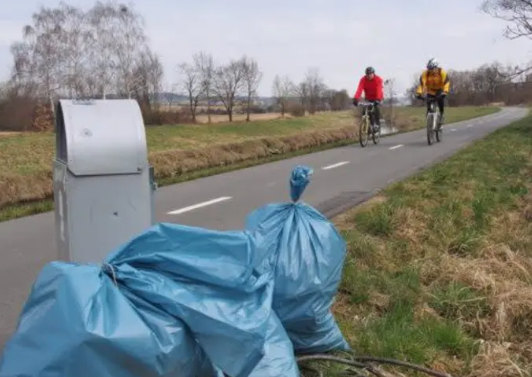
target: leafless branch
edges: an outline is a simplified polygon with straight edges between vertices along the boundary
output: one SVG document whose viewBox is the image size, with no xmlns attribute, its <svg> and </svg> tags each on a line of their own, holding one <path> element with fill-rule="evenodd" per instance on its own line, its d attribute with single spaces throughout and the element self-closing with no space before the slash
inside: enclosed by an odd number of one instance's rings
<svg viewBox="0 0 532 377">
<path fill-rule="evenodd" d="M 213 56 L 202 51 L 198 53 L 193 56 L 194 65 L 198 71 L 199 69 L 203 91 L 207 104 L 208 124 L 212 123 L 211 114 L 211 97 L 213 93 L 213 89 L 215 72 L 215 66 Z"/>
<path fill-rule="evenodd" d="M 288 101 L 290 96 L 294 91 L 294 85 L 288 76 L 281 77 L 278 75 L 276 75 L 273 82 L 272 93 L 275 100 L 281 111 L 281 115 L 284 117 L 287 110 Z"/>
<path fill-rule="evenodd" d="M 94 97 L 98 94 L 104 97 L 112 91 L 121 96 L 127 95 L 143 57 L 149 49 L 144 31 L 143 19 L 134 9 L 111 1 L 104 2 L 98 1 L 92 8 L 85 10 L 62 2 L 56 7 L 41 7 L 33 14 L 32 23 L 24 27 L 22 34 L 22 40 L 14 43 L 11 48 L 14 63 L 13 74 L 19 82 L 34 82 L 37 86 L 37 97 L 48 97 L 51 102 L 56 95 L 73 98 L 78 97 Z"/>
<path fill-rule="evenodd" d="M 178 68 L 182 76 L 181 82 L 181 86 L 188 96 L 189 102 L 189 107 L 193 122 L 196 123 L 196 114 L 199 101 L 204 92 L 205 88 L 202 81 L 202 73 L 198 66 L 192 64 L 186 63 L 181 63 Z"/>
<path fill-rule="evenodd" d="M 322 77 L 319 72 L 319 69 L 315 68 L 308 69 L 305 79 L 306 85 L 308 93 L 308 110 L 310 114 L 316 113 L 320 108 L 324 92 L 327 88 Z"/>
<path fill-rule="evenodd" d="M 232 60 L 227 64 L 217 68 L 215 72 L 213 84 L 213 91 L 214 93 L 222 103 L 226 110 L 231 123 L 233 120 L 233 113 L 236 102 L 236 97 L 241 94 L 244 87 L 244 74 L 243 65 L 241 60 Z"/>
<path fill-rule="evenodd" d="M 494 17 L 505 21 L 509 23 L 505 30 L 504 35 L 509 39 L 515 39 L 523 37 L 532 38 L 532 0 L 485 0 L 481 7 L 484 12 Z"/>
<path fill-rule="evenodd" d="M 246 119 L 249 123 L 250 119 L 251 108 L 253 97 L 257 94 L 258 87 L 262 78 L 262 73 L 259 69 L 258 63 L 254 60 L 245 56 L 241 59 L 243 72 L 243 77 L 246 95 L 246 109 L 247 115 Z"/>
</svg>

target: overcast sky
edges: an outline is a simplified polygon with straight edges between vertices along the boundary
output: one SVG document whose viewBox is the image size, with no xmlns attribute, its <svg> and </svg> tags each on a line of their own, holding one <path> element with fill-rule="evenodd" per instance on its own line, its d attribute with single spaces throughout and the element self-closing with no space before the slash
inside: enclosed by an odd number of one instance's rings
<svg viewBox="0 0 532 377">
<path fill-rule="evenodd" d="M 146 29 L 154 50 L 159 54 L 165 68 L 165 80 L 169 83 L 176 80 L 175 67 L 178 62 L 189 59 L 193 53 L 204 50 L 212 53 L 219 63 L 245 54 L 258 60 L 264 76 L 260 89 L 260 95 L 270 95 L 272 78 L 277 74 L 288 75 L 295 80 L 300 80 L 308 67 L 318 67 L 327 84 L 335 88 L 346 88 L 352 95 L 366 65 L 373 65 L 383 78 L 395 77 L 401 93 L 412 81 L 412 77 L 420 72 L 429 57 L 436 56 L 445 68 L 463 69 L 471 68 L 496 59 L 503 63 L 524 63 L 531 60 L 532 42 L 526 39 L 511 41 L 501 37 L 505 23 L 479 12 L 480 0 L 454 0 L 438 1 L 416 0 L 271 0 L 267 1 L 235 0 L 135 0 L 135 7 L 145 17 Z M 53 6 L 58 4 L 58 0 L 23 0 L 13 1 L 1 0 L 7 4 L 0 8 L 0 77 L 6 77 L 11 66 L 10 44 L 21 37 L 22 26 L 31 21 L 31 14 L 41 5 Z M 94 4 L 94 0 L 71 0 L 66 3 L 87 8 Z"/>
</svg>

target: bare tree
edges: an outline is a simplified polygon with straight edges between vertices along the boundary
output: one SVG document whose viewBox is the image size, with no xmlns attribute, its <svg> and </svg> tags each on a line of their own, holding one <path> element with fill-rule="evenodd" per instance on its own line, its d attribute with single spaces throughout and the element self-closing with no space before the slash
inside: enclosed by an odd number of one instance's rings
<svg viewBox="0 0 532 377">
<path fill-rule="evenodd" d="M 132 83 L 137 79 L 134 75 L 143 56 L 149 49 L 144 31 L 143 19 L 133 8 L 110 1 L 104 3 L 99 1 L 88 11 L 61 2 L 56 8 L 41 7 L 33 15 L 31 24 L 24 27 L 22 40 L 13 44 L 11 50 L 14 60 L 14 75 L 19 82 L 34 82 L 37 86 L 35 96 L 48 98 L 51 103 L 56 95 L 71 97 L 94 97 L 98 93 L 104 97 L 113 90 L 120 95 L 127 95 L 131 89 Z"/>
<path fill-rule="evenodd" d="M 388 78 L 390 79 L 385 79 L 383 85 L 384 83 L 385 102 L 388 103 L 393 104 L 395 100 L 395 98 L 397 94 L 395 90 L 395 79 L 393 78 Z"/>
<path fill-rule="evenodd" d="M 126 6 L 122 4 L 108 3 L 110 13 L 114 15 L 117 22 L 120 28 L 120 33 L 115 36 L 115 44 L 113 48 L 116 62 L 115 67 L 117 75 L 117 88 L 119 94 L 123 94 L 128 87 L 129 83 L 134 80 L 133 72 L 137 64 L 139 57 L 144 51 L 149 50 L 147 43 L 147 38 L 144 32 L 144 21 L 140 14 L 131 7 Z"/>
<path fill-rule="evenodd" d="M 325 99 L 327 109 L 331 111 L 340 111 L 345 110 L 348 108 L 350 100 L 349 95 L 346 90 L 339 90 L 329 89 L 324 91 L 324 101 Z"/>
<path fill-rule="evenodd" d="M 88 54 L 93 62 L 93 74 L 97 82 L 97 91 L 105 100 L 111 91 L 116 90 L 116 86 L 118 81 L 119 64 L 117 54 L 122 48 L 116 46 L 117 42 L 120 43 L 122 33 L 120 29 L 120 23 L 115 21 L 118 13 L 116 7 L 109 7 L 98 1 L 94 7 L 87 12 L 87 21 L 91 26 L 93 42 L 94 47 Z"/>
<path fill-rule="evenodd" d="M 215 74 L 215 68 L 213 56 L 204 52 L 200 52 L 193 56 L 194 65 L 198 71 L 199 70 L 201 79 L 202 91 L 207 102 L 207 109 L 208 123 L 211 124 L 212 123 L 211 114 L 211 97 L 213 93 L 214 78 Z"/>
<path fill-rule="evenodd" d="M 259 69 L 258 63 L 255 60 L 247 58 L 245 55 L 241 60 L 242 62 L 243 73 L 243 77 L 246 95 L 246 110 L 247 114 L 246 121 L 250 122 L 250 117 L 252 101 L 253 97 L 256 96 L 257 91 L 260 83 L 262 79 L 262 73 Z"/>
<path fill-rule="evenodd" d="M 273 82 L 272 93 L 277 105 L 280 107 L 282 117 L 284 117 L 287 110 L 287 107 L 290 96 L 293 92 L 294 88 L 294 85 L 288 76 L 281 77 L 278 75 L 276 75 Z"/>
<path fill-rule="evenodd" d="M 227 112 L 230 122 L 233 122 L 233 117 L 234 107 L 236 103 L 236 97 L 241 94 L 244 84 L 243 64 L 241 60 L 232 60 L 227 64 L 217 68 L 215 72 L 214 79 L 213 92 L 219 99 L 221 101 Z"/>
<path fill-rule="evenodd" d="M 300 100 L 302 106 L 305 111 L 308 111 L 308 84 L 305 80 L 297 85 L 294 86 L 294 93 Z"/>
<path fill-rule="evenodd" d="M 308 94 L 308 110 L 310 114 L 316 113 L 320 108 L 324 94 L 324 93 L 327 88 L 317 68 L 312 68 L 308 70 L 306 75 L 305 80 L 307 86 Z"/>
<path fill-rule="evenodd" d="M 18 77 L 23 81 L 32 81 L 38 84 L 39 91 L 38 96 L 47 98 L 53 110 L 53 101 L 56 91 L 62 88 L 64 83 L 61 76 L 60 62 L 62 61 L 61 51 L 57 42 L 61 37 L 62 30 L 61 23 L 64 19 L 62 9 L 56 10 L 41 6 L 38 12 L 33 15 L 33 25 L 28 25 L 23 28 L 23 41 L 14 43 L 11 49 L 14 59 L 14 75 Z"/>
<path fill-rule="evenodd" d="M 163 72 L 163 68 L 158 56 L 149 50 L 146 50 L 141 52 L 136 61 L 135 66 L 130 77 L 133 78 L 135 85 L 133 90 L 136 94 L 137 99 L 145 110 L 158 110 L 158 96 L 161 91 Z"/>
<path fill-rule="evenodd" d="M 508 22 L 510 25 L 507 26 L 504 34 L 508 39 L 515 39 L 523 37 L 532 38 L 532 1 L 528 0 L 485 0 L 482 5 L 482 8 L 484 12 L 497 18 Z"/>
<path fill-rule="evenodd" d="M 112 93 L 119 96 L 130 96 L 134 94 L 141 102 L 143 110 L 152 110 L 153 106 L 157 106 L 156 96 L 161 84 L 163 69 L 157 56 L 150 50 L 144 31 L 143 18 L 130 6 L 126 6 L 113 0 L 105 2 L 97 1 L 93 7 L 87 10 L 61 2 L 55 7 L 40 7 L 32 16 L 31 22 L 23 28 L 22 38 L 11 45 L 11 52 L 13 56 L 13 71 L 12 80 L 16 88 L 32 89 L 23 96 L 14 95 L 10 96 L 17 113 L 24 111 L 28 114 L 24 119 L 33 117 L 30 127 L 43 130 L 48 129 L 53 122 L 54 101 L 59 97 L 68 98 L 105 98 Z M 30 95 L 35 101 L 25 100 Z M 23 102 L 25 106 L 17 106 Z M 23 118 L 17 114 L 18 120 Z"/>
<path fill-rule="evenodd" d="M 90 76 L 86 70 L 88 64 L 83 64 L 87 56 L 86 51 L 90 50 L 92 41 L 90 28 L 85 19 L 85 14 L 81 9 L 68 5 L 64 3 L 60 3 L 59 8 L 53 13 L 59 25 L 57 29 L 57 38 L 54 42 L 57 50 L 61 57 L 57 62 L 58 69 L 61 73 L 59 80 L 62 82 L 63 89 L 63 93 L 71 97 L 84 97 L 87 93 L 87 86 L 85 82 L 85 78 Z"/>
<path fill-rule="evenodd" d="M 179 70 L 183 76 L 181 81 L 181 85 L 184 91 L 187 93 L 189 102 L 189 109 L 192 117 L 192 121 L 196 124 L 196 116 L 198 104 L 201 98 L 204 93 L 204 86 L 202 82 L 201 72 L 198 67 L 192 64 L 184 63 L 179 64 Z"/>
<path fill-rule="evenodd" d="M 174 92 L 177 85 L 175 84 L 166 83 L 164 86 L 163 95 L 164 100 L 167 108 L 167 111 L 171 111 L 173 102 L 174 96 Z"/>
<path fill-rule="evenodd" d="M 395 114 L 394 110 L 396 102 L 396 96 L 397 94 L 395 89 L 396 85 L 395 78 L 389 78 L 384 80 L 384 98 L 383 105 L 388 105 L 389 111 L 384 112 L 384 117 L 386 124 L 390 127 L 394 127 L 395 118 Z"/>
</svg>

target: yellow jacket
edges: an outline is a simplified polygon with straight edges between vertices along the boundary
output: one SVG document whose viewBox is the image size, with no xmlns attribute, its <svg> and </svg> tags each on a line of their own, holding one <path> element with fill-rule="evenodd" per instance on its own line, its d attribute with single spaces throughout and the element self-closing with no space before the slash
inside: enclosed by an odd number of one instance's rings
<svg viewBox="0 0 532 377">
<path fill-rule="evenodd" d="M 448 95 L 450 88 L 450 82 L 447 73 L 444 69 L 440 68 L 433 73 L 426 70 L 424 70 L 420 77 L 420 81 L 416 91 L 416 93 L 420 95 L 424 92 L 430 95 L 435 95 L 437 91 L 441 90 Z"/>
</svg>

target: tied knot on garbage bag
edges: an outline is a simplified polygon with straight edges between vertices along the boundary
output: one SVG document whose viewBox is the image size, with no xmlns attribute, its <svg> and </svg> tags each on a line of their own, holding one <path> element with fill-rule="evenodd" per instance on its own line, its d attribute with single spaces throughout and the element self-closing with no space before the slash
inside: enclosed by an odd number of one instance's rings
<svg viewBox="0 0 532 377">
<path fill-rule="evenodd" d="M 245 230 L 219 231 L 173 224 L 156 224 L 110 253 L 100 266 L 55 261 L 46 265 L 38 275 L 22 311 L 17 328 L 0 357 L 0 377 L 198 377 L 300 377 L 295 354 L 350 350 L 332 315 L 331 308 L 339 283 L 346 250 L 344 241 L 330 222 L 315 209 L 305 204 L 294 205 L 308 184 L 312 169 L 298 165 L 290 176 L 291 203 L 269 204 L 255 210 L 247 217 Z"/>
<path fill-rule="evenodd" d="M 115 269 L 111 264 L 107 263 L 104 262 L 101 268 L 103 273 L 106 273 L 112 280 L 115 286 L 118 286 L 116 274 Z"/>
<path fill-rule="evenodd" d="M 300 198 L 308 185 L 310 181 L 310 177 L 313 175 L 313 171 L 310 167 L 302 166 L 297 166 L 292 172 L 290 178 L 290 194 L 291 198 L 294 203 L 300 200 Z"/>
</svg>

